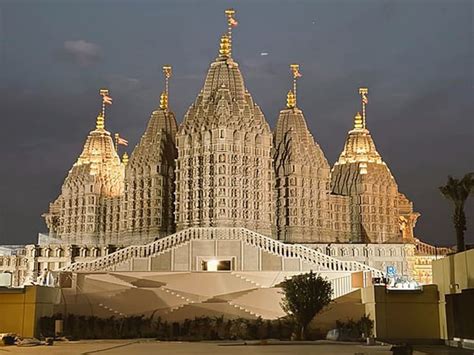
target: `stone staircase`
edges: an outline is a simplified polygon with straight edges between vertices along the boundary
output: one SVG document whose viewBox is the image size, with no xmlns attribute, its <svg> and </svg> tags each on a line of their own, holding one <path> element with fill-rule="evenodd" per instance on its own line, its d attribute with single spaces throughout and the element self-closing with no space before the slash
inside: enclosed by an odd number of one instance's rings
<svg viewBox="0 0 474 355">
<path fill-rule="evenodd" d="M 244 228 L 208 227 L 210 228 L 190 228 L 179 232 L 145 245 L 138 245 L 126 247 L 108 255 L 91 261 L 75 263 L 61 269 L 59 271 L 71 271 L 75 272 L 86 271 L 105 271 L 113 269 L 117 264 L 129 261 L 134 258 L 145 258 L 155 256 L 194 240 L 240 240 L 249 245 L 257 247 L 267 252 L 278 256 L 292 258 L 299 258 L 308 263 L 314 265 L 316 270 L 343 271 L 355 272 L 360 271 L 364 271 L 371 272 L 373 277 L 384 277 L 384 272 L 359 262 L 353 261 L 343 261 L 324 254 L 310 248 L 297 244 L 285 244 L 279 241 Z"/>
</svg>

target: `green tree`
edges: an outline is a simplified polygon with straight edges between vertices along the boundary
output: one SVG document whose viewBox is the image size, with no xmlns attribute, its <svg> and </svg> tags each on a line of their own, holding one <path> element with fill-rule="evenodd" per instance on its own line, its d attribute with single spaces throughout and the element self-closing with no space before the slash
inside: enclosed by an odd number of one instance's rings
<svg viewBox="0 0 474 355">
<path fill-rule="evenodd" d="M 305 340 L 306 329 L 311 320 L 327 305 L 331 302 L 332 290 L 331 283 L 311 271 L 310 273 L 296 275 L 291 278 L 284 281 L 281 285 L 283 290 L 284 298 L 281 304 L 284 311 L 295 320 L 299 328 L 299 339 Z"/>
<path fill-rule="evenodd" d="M 457 246 L 457 252 L 465 251 L 464 233 L 466 229 L 466 217 L 464 211 L 465 202 L 469 196 L 474 190 L 474 173 L 467 173 L 461 180 L 448 176 L 448 181 L 446 185 L 438 188 L 445 197 L 453 202 L 454 206 L 453 224 L 456 232 Z"/>
</svg>

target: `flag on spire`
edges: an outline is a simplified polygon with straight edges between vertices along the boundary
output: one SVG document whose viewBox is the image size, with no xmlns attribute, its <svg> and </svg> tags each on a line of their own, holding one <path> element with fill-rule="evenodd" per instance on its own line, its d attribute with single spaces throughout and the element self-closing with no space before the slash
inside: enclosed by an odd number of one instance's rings
<svg viewBox="0 0 474 355">
<path fill-rule="evenodd" d="M 236 27 L 238 25 L 238 21 L 232 17 L 229 17 L 229 23 L 232 27 Z"/>
<path fill-rule="evenodd" d="M 111 105 L 113 100 L 111 97 L 106 94 L 104 94 L 103 97 L 103 102 L 104 104 L 108 104 Z"/>
<path fill-rule="evenodd" d="M 128 140 L 125 139 L 119 136 L 118 135 L 117 144 L 119 145 L 128 146 Z"/>
<path fill-rule="evenodd" d="M 299 70 L 299 65 L 297 64 L 291 64 L 290 67 L 293 74 L 294 78 L 298 78 L 302 77 L 302 75 Z"/>
<path fill-rule="evenodd" d="M 367 94 L 362 94 L 362 101 L 366 106 L 368 103 L 368 99 Z"/>
</svg>

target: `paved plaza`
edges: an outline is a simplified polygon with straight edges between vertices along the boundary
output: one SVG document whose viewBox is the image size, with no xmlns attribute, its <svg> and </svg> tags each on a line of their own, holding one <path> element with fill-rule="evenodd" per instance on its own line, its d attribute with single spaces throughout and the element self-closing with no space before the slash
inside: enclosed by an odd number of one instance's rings
<svg viewBox="0 0 474 355">
<path fill-rule="evenodd" d="M 241 355 L 244 351 L 246 355 L 263 354 L 296 354 L 300 355 L 313 354 L 338 354 L 363 355 L 391 354 L 390 345 L 383 345 L 367 346 L 363 344 L 322 341 L 289 344 L 288 342 L 274 343 L 270 345 L 262 345 L 252 342 L 246 345 L 242 342 L 161 342 L 153 340 L 88 340 L 86 341 L 56 342 L 53 346 L 20 347 L 14 346 L 0 347 L 0 354 L 46 354 L 50 355 L 103 354 L 125 354 L 129 355 L 142 354 L 212 354 Z M 441 346 L 420 346 L 415 348 L 414 354 L 472 354 L 471 351 L 454 349 Z"/>
<path fill-rule="evenodd" d="M 82 354 L 176 354 L 224 354 L 229 355 L 246 353 L 246 355 L 261 354 L 350 354 L 391 354 L 390 346 L 366 346 L 358 344 L 345 343 L 315 342 L 310 344 L 290 345 L 245 345 L 241 342 L 237 343 L 210 342 L 169 342 L 126 340 L 93 340 L 91 341 L 63 342 L 57 342 L 52 346 L 20 347 L 15 346 L 5 347 L 0 347 L 0 354 L 46 354 L 50 355 L 63 354 L 71 355 Z"/>
</svg>

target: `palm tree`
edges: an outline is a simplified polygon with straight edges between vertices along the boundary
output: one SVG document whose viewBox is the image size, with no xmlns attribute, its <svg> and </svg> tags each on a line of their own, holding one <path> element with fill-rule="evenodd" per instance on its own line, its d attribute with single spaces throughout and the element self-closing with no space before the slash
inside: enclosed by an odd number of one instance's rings
<svg viewBox="0 0 474 355">
<path fill-rule="evenodd" d="M 465 175 L 461 180 L 448 176 L 448 181 L 446 185 L 439 187 L 440 191 L 446 198 L 451 200 L 454 204 L 454 210 L 453 221 L 456 232 L 457 244 L 457 251 L 460 252 L 465 250 L 464 236 L 464 232 L 466 229 L 466 217 L 464 211 L 464 206 L 467 199 L 474 190 L 474 171 Z"/>
</svg>

